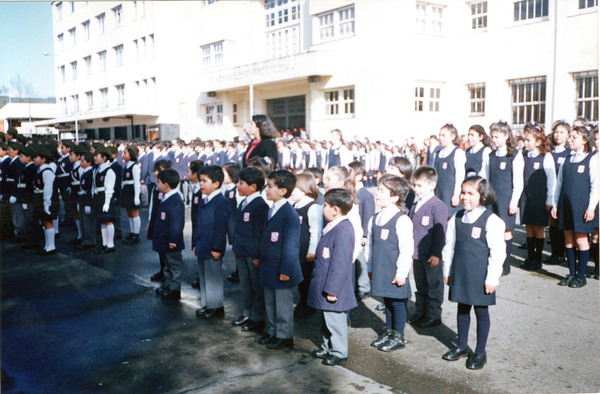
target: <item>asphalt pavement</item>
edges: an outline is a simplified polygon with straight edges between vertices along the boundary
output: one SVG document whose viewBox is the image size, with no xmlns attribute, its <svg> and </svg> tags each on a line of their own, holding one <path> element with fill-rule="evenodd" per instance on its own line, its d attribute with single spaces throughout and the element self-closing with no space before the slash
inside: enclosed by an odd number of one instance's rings
<svg viewBox="0 0 600 394">
<path fill-rule="evenodd" d="M 295 321 L 294 350 L 274 351 L 257 344 L 258 334 L 244 333 L 229 323 L 240 315 L 240 286 L 226 280 L 225 319 L 199 320 L 194 314 L 199 305 L 199 292 L 189 286 L 196 272 L 196 263 L 189 246 L 183 254 L 187 272 L 180 301 L 163 301 L 153 293 L 158 284 L 149 279 L 159 269 L 158 258 L 142 230 L 143 242 L 126 246 L 116 241 L 117 253 L 101 255 L 76 250 L 67 242 L 75 236 L 74 229 L 61 229 L 57 255 L 44 257 L 4 241 L 0 242 L 1 276 L 1 330 L 2 392 L 13 393 L 145 392 L 149 393 L 242 392 L 323 392 L 408 392 L 534 392 L 600 392 L 599 281 L 588 278 L 588 285 L 580 289 L 556 286 L 569 269 L 563 266 L 546 266 L 535 272 L 521 270 L 518 266 L 526 254 L 517 247 L 525 239 L 523 229 L 515 230 L 512 274 L 502 278 L 497 291 L 497 305 L 489 308 L 492 322 L 487 349 L 488 364 L 480 371 L 466 370 L 464 359 L 449 363 L 440 357 L 456 343 L 456 304 L 445 301 L 443 305 L 443 325 L 428 329 L 405 328 L 406 348 L 389 353 L 381 352 L 369 345 L 384 326 L 384 314 L 375 310 L 378 300 L 367 298 L 350 314 L 349 359 L 345 366 L 325 367 L 309 353 L 320 344 L 320 321 L 317 314 Z M 225 276 L 234 269 L 230 248 L 224 260 Z M 476 323 L 472 316 L 469 345 L 475 347 Z M 188 243 L 191 233 L 189 219 L 185 231 Z M 143 229 L 147 212 L 142 209 Z M 408 313 L 415 308 L 411 300 Z"/>
</svg>

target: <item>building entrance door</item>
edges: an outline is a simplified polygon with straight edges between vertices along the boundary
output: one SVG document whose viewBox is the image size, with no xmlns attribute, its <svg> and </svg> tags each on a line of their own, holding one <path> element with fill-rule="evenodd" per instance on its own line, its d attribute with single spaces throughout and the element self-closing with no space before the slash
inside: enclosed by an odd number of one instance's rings
<svg viewBox="0 0 600 394">
<path fill-rule="evenodd" d="M 305 96 L 293 96 L 295 97 L 290 97 L 267 100 L 267 114 L 271 119 L 280 132 L 284 129 L 289 128 L 290 130 L 304 128 L 306 123 L 305 104 Z"/>
</svg>

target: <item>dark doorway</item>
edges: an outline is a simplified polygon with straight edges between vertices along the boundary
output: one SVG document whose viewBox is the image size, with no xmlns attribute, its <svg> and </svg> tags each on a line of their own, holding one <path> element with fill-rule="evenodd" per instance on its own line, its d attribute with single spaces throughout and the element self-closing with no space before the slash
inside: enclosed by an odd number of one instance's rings
<svg viewBox="0 0 600 394">
<path fill-rule="evenodd" d="M 294 128 L 305 128 L 305 120 L 306 116 L 305 111 L 305 96 L 296 96 L 290 97 L 267 100 L 267 114 L 279 130 L 289 128 L 290 130 Z"/>
</svg>

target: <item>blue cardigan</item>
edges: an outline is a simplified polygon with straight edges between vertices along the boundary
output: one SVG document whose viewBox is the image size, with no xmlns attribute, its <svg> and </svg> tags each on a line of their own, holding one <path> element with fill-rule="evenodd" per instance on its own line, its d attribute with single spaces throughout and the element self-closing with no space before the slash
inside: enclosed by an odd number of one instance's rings
<svg viewBox="0 0 600 394">
<path fill-rule="evenodd" d="M 243 210 L 239 207 L 236 212 L 236 216 L 235 231 L 233 239 L 233 251 L 238 255 L 255 259 L 259 259 L 260 255 L 260 243 L 268 213 L 269 207 L 262 197 L 258 196 L 251 201 Z"/>
<path fill-rule="evenodd" d="M 271 219 L 267 221 L 262 236 L 260 244 L 260 260 L 259 281 L 263 286 L 271 288 L 290 288 L 300 283 L 303 279 L 299 259 L 300 237 L 300 225 L 299 216 L 289 202 L 282 205 Z M 280 273 L 290 277 L 289 281 L 279 281 Z"/>
<path fill-rule="evenodd" d="M 154 219 L 154 232 L 152 240 L 152 244 L 153 250 L 159 253 L 177 252 L 184 249 L 184 243 L 183 232 L 185 221 L 185 209 L 183 201 L 179 193 L 175 193 L 165 200 L 161 201 L 156 212 L 156 216 Z M 169 244 L 174 244 L 177 246 L 173 249 L 169 248 Z"/>
<path fill-rule="evenodd" d="M 196 230 L 192 242 L 195 248 L 195 255 L 199 258 L 205 259 L 212 258 L 211 251 L 218 252 L 224 254 L 226 247 L 226 238 L 227 224 L 231 211 L 231 205 L 228 199 L 220 193 L 205 204 L 204 199 L 199 202 L 196 224 Z"/>
</svg>

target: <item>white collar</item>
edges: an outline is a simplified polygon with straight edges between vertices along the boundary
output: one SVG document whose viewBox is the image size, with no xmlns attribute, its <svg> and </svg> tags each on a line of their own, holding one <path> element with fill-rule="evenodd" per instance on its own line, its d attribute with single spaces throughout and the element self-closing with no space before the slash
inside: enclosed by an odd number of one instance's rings
<svg viewBox="0 0 600 394">
<path fill-rule="evenodd" d="M 323 230 L 323 232 L 322 234 L 324 235 L 330 231 L 342 221 L 347 219 L 346 215 L 342 215 L 344 216 L 340 216 L 335 219 L 327 224 Z"/>
<path fill-rule="evenodd" d="M 221 193 L 220 190 L 217 190 L 213 192 L 206 197 L 205 196 L 206 202 L 206 203 L 213 199 L 215 196 Z"/>
<path fill-rule="evenodd" d="M 298 209 L 303 207 L 310 203 L 312 201 L 314 201 L 314 199 L 308 196 L 304 196 L 303 198 L 294 204 L 294 207 Z"/>
<path fill-rule="evenodd" d="M 172 190 L 168 192 L 165 194 L 164 195 L 161 201 L 161 203 L 166 201 L 167 199 L 179 191 L 176 189 L 172 189 Z"/>
</svg>

